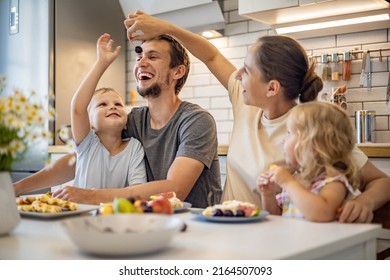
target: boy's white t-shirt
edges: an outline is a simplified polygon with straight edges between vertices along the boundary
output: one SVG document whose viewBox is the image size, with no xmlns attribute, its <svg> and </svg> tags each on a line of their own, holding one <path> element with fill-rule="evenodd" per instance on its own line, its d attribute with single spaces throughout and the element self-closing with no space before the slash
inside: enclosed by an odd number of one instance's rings
<svg viewBox="0 0 390 280">
<path fill-rule="evenodd" d="M 256 182 L 259 174 L 267 170 L 271 163 L 284 163 L 283 143 L 287 134 L 286 122 L 289 112 L 279 118 L 271 120 L 267 120 L 263 115 L 263 111 L 259 107 L 251 106 L 244 104 L 242 93 L 243 90 L 239 81 L 235 79 L 236 71 L 230 76 L 228 87 L 229 97 L 232 104 L 234 121 L 232 135 L 229 144 L 229 148 L 227 158 L 227 171 L 226 180 L 221 201 L 230 200 L 234 199 L 253 203 L 261 207 L 261 199 L 260 195 L 257 191 L 257 186 Z M 358 166 L 361 169 L 368 160 L 366 155 L 356 147 L 352 153 Z"/>
<path fill-rule="evenodd" d="M 105 147 L 101 144 L 100 140 L 93 130 L 90 131 L 86 137 L 76 148 L 77 158 L 75 179 L 73 185 L 81 188 L 85 188 L 89 189 L 93 188 L 98 189 L 119 188 L 131 185 L 143 183 L 147 182 L 144 158 L 144 150 L 140 142 L 136 138 L 131 138 L 127 146 L 121 152 L 114 156 L 111 156 Z"/>
</svg>

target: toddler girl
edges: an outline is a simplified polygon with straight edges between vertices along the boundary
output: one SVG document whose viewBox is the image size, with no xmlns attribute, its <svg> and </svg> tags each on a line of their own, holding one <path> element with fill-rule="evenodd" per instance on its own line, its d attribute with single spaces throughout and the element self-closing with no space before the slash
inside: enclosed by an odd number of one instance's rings
<svg viewBox="0 0 390 280">
<path fill-rule="evenodd" d="M 320 102 L 310 102 L 293 107 L 287 119 L 287 128 L 288 134 L 284 144 L 285 161 L 288 167 L 272 165 L 268 171 L 259 176 L 258 184 L 261 194 L 263 208 L 272 214 L 292 217 L 296 217 L 318 222 L 329 222 L 335 220 L 344 200 L 360 195 L 358 188 L 359 183 L 358 170 L 352 159 L 352 151 L 355 145 L 354 129 L 348 116 L 344 110 L 338 106 L 330 103 Z"/>
</svg>

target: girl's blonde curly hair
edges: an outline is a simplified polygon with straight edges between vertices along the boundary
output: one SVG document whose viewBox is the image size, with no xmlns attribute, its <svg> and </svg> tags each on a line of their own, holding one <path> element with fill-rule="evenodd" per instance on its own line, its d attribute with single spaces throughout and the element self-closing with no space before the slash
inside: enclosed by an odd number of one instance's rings
<svg viewBox="0 0 390 280">
<path fill-rule="evenodd" d="M 293 131 L 297 133 L 298 139 L 295 148 L 296 159 L 301 171 L 301 176 L 306 180 L 311 181 L 324 173 L 329 176 L 335 176 L 340 174 L 344 174 L 354 189 L 359 188 L 360 181 L 358 175 L 358 168 L 352 158 L 352 154 L 355 144 L 355 132 L 350 120 L 345 110 L 334 104 L 326 102 L 310 102 L 301 104 L 292 109 L 289 120 L 292 125 Z"/>
</svg>

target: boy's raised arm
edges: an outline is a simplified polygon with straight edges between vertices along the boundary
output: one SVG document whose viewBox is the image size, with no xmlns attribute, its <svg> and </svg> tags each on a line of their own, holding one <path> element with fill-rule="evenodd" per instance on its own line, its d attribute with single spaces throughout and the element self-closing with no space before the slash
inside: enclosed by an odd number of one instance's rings
<svg viewBox="0 0 390 280">
<path fill-rule="evenodd" d="M 113 41 L 108 33 L 106 33 L 99 37 L 97 44 L 97 59 L 96 61 L 81 83 L 74 96 L 71 103 L 71 124 L 73 136 L 77 146 L 86 136 L 90 129 L 90 123 L 87 109 L 100 79 L 108 67 L 120 54 L 121 47 L 117 46 L 113 52 L 112 49 Z"/>
</svg>

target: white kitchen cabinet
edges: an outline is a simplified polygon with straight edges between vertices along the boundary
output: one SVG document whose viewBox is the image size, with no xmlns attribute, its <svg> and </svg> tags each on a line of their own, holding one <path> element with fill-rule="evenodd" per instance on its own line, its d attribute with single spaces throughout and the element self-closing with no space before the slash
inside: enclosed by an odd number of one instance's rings
<svg viewBox="0 0 390 280">
<path fill-rule="evenodd" d="M 243 13 L 261 12 L 262 11 L 278 9 L 297 6 L 299 5 L 299 1 L 297 0 L 289 0 L 269 1 L 247 0 L 239 0 L 239 10 L 240 14 Z"/>
</svg>

